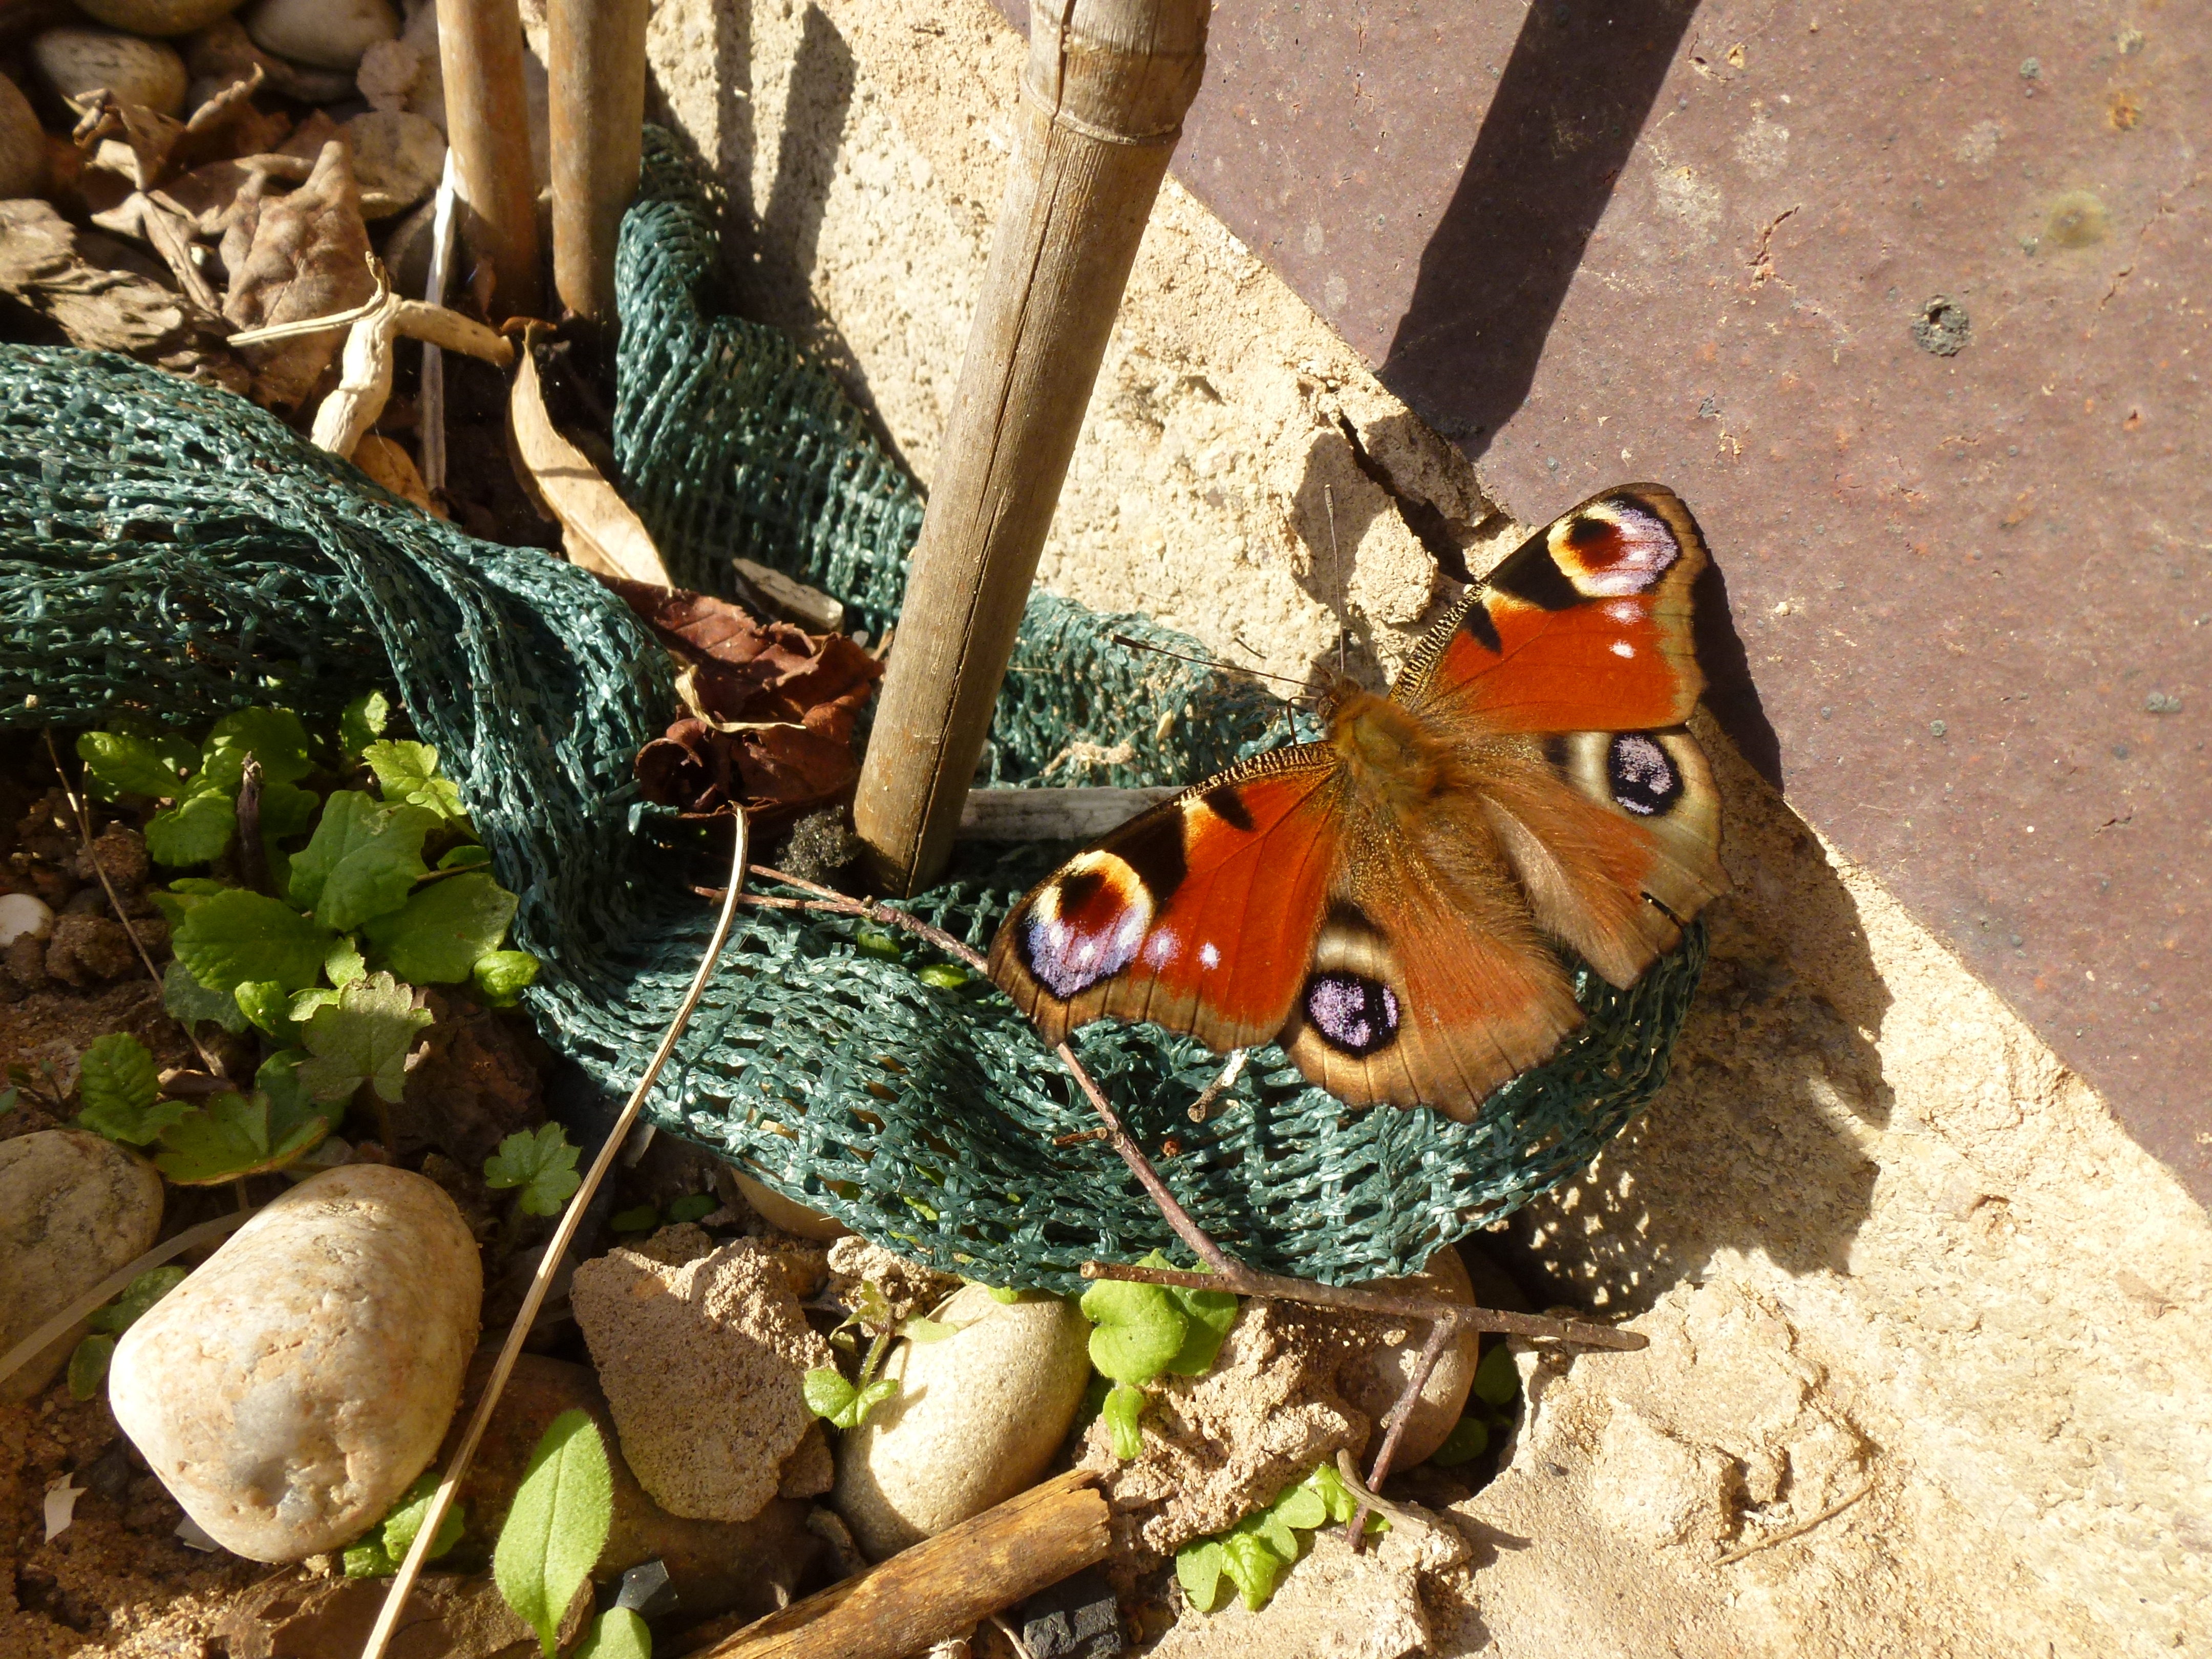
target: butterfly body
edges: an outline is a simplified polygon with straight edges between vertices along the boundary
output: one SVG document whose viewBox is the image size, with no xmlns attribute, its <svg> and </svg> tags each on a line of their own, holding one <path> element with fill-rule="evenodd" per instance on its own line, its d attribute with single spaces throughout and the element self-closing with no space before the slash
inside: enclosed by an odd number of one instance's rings
<svg viewBox="0 0 2212 1659">
<path fill-rule="evenodd" d="M 1309 1077 L 1349 1104 L 1429 1105 L 1464 1120 L 1500 1082 L 1547 1059 L 1582 1017 L 1554 944 L 1569 946 L 1614 985 L 1630 985 L 1724 883 L 1718 865 L 1719 809 L 1702 755 L 1681 725 L 1702 686 L 1689 639 L 1690 585 L 1705 556 L 1694 520 L 1668 491 L 1641 485 L 1592 498 L 1523 546 L 1437 625 L 1387 698 L 1340 678 L 1329 695 L 1324 739 L 1263 754 L 1155 808 L 1073 859 L 1022 900 L 994 942 L 991 972 L 1052 1041 L 1093 1018 L 1151 1020 L 1224 1050 L 1278 1040 Z"/>
</svg>

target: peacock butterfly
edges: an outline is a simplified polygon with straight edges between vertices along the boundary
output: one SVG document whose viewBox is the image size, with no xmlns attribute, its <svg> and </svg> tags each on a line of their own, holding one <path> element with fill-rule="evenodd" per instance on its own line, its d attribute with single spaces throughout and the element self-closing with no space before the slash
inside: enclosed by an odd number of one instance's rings
<svg viewBox="0 0 2212 1659">
<path fill-rule="evenodd" d="M 989 971 L 1051 1042 L 1100 1017 L 1151 1021 L 1226 1051 L 1278 1040 L 1308 1078 L 1350 1104 L 1426 1105 L 1467 1121 L 1498 1084 L 1547 1059 L 1583 1018 L 1554 941 L 1624 989 L 1680 939 L 1682 927 L 1727 886 L 1719 862 L 1720 807 L 1705 757 L 1683 725 L 1705 685 L 1692 643 L 1692 584 L 1708 556 L 1695 520 L 1669 489 L 1640 483 L 1593 496 L 1520 546 L 1437 623 L 1385 699 L 1340 678 L 1327 697 L 1327 738 L 1261 754 L 1141 815 L 1073 859 L 1023 898 L 995 936 Z"/>
</svg>

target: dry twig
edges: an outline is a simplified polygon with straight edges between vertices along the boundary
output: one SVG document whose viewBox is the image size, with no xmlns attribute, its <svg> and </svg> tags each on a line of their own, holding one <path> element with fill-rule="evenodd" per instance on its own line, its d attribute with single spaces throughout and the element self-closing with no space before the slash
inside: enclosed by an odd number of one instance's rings
<svg viewBox="0 0 2212 1659">
<path fill-rule="evenodd" d="M 1712 1563 L 1716 1566 L 1731 1565 L 1758 1553 L 1790 1541 L 1808 1533 L 1866 1497 L 1873 1491 L 1873 1483 L 1869 1482 L 1846 1497 L 1831 1504 L 1807 1520 L 1720 1556 Z"/>
<path fill-rule="evenodd" d="M 0 1381 L 3 1381 L 83 1319 L 128 1288 L 137 1276 L 198 1247 L 216 1243 L 241 1225 L 255 1211 L 228 1214 L 198 1224 L 157 1244 L 82 1293 L 0 1356 Z"/>
</svg>

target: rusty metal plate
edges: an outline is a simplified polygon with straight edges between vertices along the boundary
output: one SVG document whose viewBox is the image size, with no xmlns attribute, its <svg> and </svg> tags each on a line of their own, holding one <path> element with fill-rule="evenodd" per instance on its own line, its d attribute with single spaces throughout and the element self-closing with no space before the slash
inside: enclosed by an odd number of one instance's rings
<svg viewBox="0 0 2212 1659">
<path fill-rule="evenodd" d="M 1907 7 L 1541 0 L 1536 6 L 1240 2 L 1215 10 L 1207 81 L 1176 159 L 1176 173 L 1376 365 L 1383 380 L 1474 456 L 1492 498 L 1533 521 L 1624 478 L 1664 480 L 1694 506 L 1722 566 L 1747 676 L 1719 693 L 1723 719 L 1805 817 L 1876 875 L 2100 1091 L 2136 1139 L 2212 1200 L 2212 981 L 2203 937 L 2212 917 L 2212 214 L 2201 149 L 2212 104 L 2212 12 L 2173 4 Z"/>
</svg>

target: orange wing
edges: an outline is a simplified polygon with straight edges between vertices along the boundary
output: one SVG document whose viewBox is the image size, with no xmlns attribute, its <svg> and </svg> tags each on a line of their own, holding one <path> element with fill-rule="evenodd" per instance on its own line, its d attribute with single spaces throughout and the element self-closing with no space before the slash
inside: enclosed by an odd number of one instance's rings
<svg viewBox="0 0 2212 1659">
<path fill-rule="evenodd" d="M 1341 813 L 1334 810 L 1341 780 L 1336 755 L 1323 745 L 1301 745 L 1261 756 L 1145 813 L 1073 859 L 1026 896 L 1001 927 L 989 954 L 989 972 L 1053 1043 L 1079 1024 L 1103 1017 L 1154 1021 L 1224 1050 L 1271 1041 L 1283 1027 L 1305 976 L 1340 853 Z"/>
<path fill-rule="evenodd" d="M 1702 533 L 1680 501 L 1662 486 L 1644 483 L 1608 491 L 1573 509 L 1505 558 L 1431 633 L 1394 688 L 1393 699 L 1425 714 L 1474 718 L 1492 732 L 1640 731 L 1676 726 L 1686 719 L 1705 685 L 1692 639 L 1692 585 L 1708 561 Z"/>
</svg>

